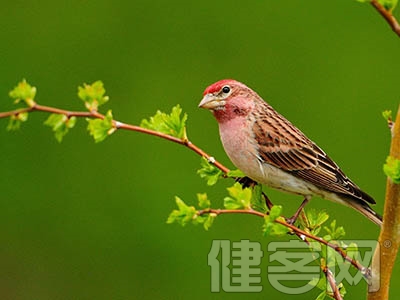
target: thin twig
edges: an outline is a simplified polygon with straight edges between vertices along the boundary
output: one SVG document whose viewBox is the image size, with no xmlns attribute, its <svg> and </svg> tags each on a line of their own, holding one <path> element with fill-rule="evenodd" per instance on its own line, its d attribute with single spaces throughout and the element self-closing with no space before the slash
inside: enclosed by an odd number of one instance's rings
<svg viewBox="0 0 400 300">
<path fill-rule="evenodd" d="M 13 115 L 17 115 L 21 113 L 29 112 L 33 110 L 33 107 L 29 107 L 25 108 L 17 109 L 16 110 L 5 112 L 0 112 L 0 118 L 4 118 L 9 117 Z"/>
<path fill-rule="evenodd" d="M 336 283 L 335 279 L 331 271 L 327 266 L 326 266 L 321 267 L 321 268 L 323 272 L 326 277 L 329 284 L 332 290 L 334 299 L 337 300 L 343 300 L 338 287 Z"/>
<path fill-rule="evenodd" d="M 249 214 L 258 216 L 263 218 L 268 215 L 261 212 L 256 211 L 251 209 L 210 209 L 212 208 L 208 209 L 200 210 L 196 213 L 200 216 L 206 214 L 214 214 L 218 215 L 223 214 Z"/>
<path fill-rule="evenodd" d="M 386 21 L 390 26 L 395 33 L 400 37 L 400 25 L 397 20 L 393 15 L 392 12 L 384 8 L 378 1 L 379 0 L 371 0 L 371 4 L 380 14 Z"/>
<path fill-rule="evenodd" d="M 206 158 L 207 160 L 218 168 L 224 173 L 228 173 L 229 169 L 219 162 L 217 161 L 203 150 L 188 140 L 181 139 L 162 133 L 152 130 L 140 127 L 141 126 L 132 125 L 113 120 L 113 126 L 117 129 L 121 129 L 138 132 L 159 137 L 170 141 L 179 144 L 183 145 L 190 149 L 199 155 Z M 70 111 L 53 107 L 40 105 L 35 103 L 30 107 L 24 108 L 6 112 L 0 112 L 0 118 L 9 117 L 13 115 L 17 115 L 26 112 L 45 112 L 59 114 L 63 114 L 69 118 L 74 116 L 77 117 L 82 117 L 104 119 L 105 117 L 104 115 L 96 111 Z"/>
</svg>

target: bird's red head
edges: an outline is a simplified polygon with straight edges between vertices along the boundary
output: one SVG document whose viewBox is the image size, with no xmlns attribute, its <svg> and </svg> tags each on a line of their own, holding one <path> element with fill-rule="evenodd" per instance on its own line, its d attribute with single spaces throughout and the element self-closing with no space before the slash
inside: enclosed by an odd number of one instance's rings
<svg viewBox="0 0 400 300">
<path fill-rule="evenodd" d="M 199 105 L 199 107 L 211 110 L 219 122 L 246 115 L 253 104 L 253 101 L 248 101 L 253 99 L 256 94 L 249 88 L 245 85 L 233 79 L 224 79 L 213 84 L 206 88 L 203 95 L 204 96 Z"/>
</svg>

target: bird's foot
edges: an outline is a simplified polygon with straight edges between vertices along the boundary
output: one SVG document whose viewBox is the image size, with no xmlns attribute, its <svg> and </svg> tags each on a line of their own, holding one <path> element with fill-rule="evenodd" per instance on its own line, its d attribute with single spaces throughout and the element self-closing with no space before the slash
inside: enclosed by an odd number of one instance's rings
<svg viewBox="0 0 400 300">
<path fill-rule="evenodd" d="M 296 221 L 301 212 L 308 202 L 310 201 L 311 197 L 306 195 L 303 201 L 292 217 L 288 218 L 286 218 L 286 222 L 291 225 L 293 225 Z"/>
<path fill-rule="evenodd" d="M 273 206 L 273 204 L 267 195 L 263 192 L 262 191 L 262 195 L 264 198 L 265 202 L 268 209 L 268 210 L 272 210 L 271 209 Z"/>
</svg>

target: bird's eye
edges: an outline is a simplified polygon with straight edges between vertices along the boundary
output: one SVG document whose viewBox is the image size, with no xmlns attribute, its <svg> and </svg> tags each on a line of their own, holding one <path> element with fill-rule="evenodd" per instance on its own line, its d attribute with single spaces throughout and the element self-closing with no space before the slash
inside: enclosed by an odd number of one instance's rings
<svg viewBox="0 0 400 300">
<path fill-rule="evenodd" d="M 230 92 L 230 87 L 229 86 L 225 86 L 222 88 L 222 92 L 226 94 Z"/>
</svg>

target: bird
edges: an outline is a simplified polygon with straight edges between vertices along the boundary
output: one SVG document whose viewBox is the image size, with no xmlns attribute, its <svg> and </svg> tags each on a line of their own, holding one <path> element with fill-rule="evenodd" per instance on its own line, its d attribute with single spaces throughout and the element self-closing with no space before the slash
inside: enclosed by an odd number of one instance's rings
<svg viewBox="0 0 400 300">
<path fill-rule="evenodd" d="M 294 216 L 294 221 L 303 207 L 313 197 L 318 197 L 351 207 L 378 225 L 382 225 L 382 218 L 369 206 L 376 203 L 374 199 L 358 187 L 354 182 L 350 180 L 333 160 L 315 143 L 264 100 L 253 90 L 241 82 L 231 79 L 223 79 L 207 87 L 204 92 L 199 107 L 210 110 L 213 114 L 218 123 L 220 136 L 224 149 L 233 164 L 252 180 L 270 187 L 284 192 L 303 196 L 303 203 Z"/>
</svg>

